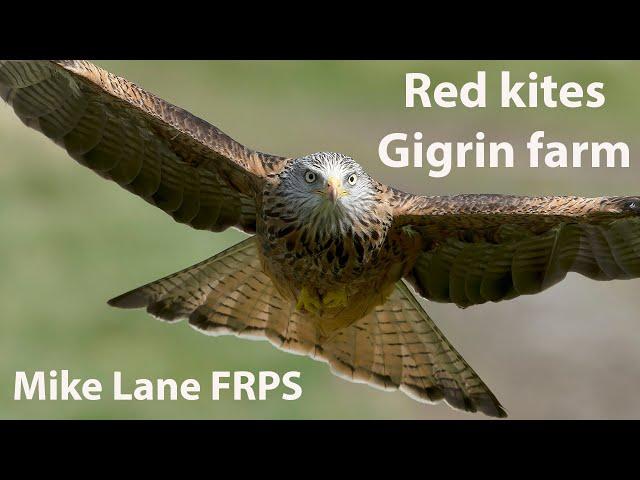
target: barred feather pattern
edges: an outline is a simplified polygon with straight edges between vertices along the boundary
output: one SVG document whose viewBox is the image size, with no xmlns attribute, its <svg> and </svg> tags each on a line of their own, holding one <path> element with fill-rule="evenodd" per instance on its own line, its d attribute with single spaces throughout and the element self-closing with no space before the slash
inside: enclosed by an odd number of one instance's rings
<svg viewBox="0 0 640 480">
<path fill-rule="evenodd" d="M 287 159 L 250 150 L 207 122 L 125 80 L 86 61 L 0 61 L 0 97 L 8 103 L 25 125 L 39 131 L 67 151 L 70 156 L 102 177 L 112 181 L 168 213 L 175 220 L 198 229 L 218 231 L 234 226 L 249 233 L 255 232 L 256 212 L 255 194 L 259 192 L 265 175 L 284 169 Z"/>
<path fill-rule="evenodd" d="M 399 281 L 386 303 L 375 308 L 373 312 L 340 332 L 328 345 L 320 347 L 324 357 L 330 364 L 334 373 L 351 381 L 369 384 L 385 390 L 394 390 L 398 389 L 417 401 L 428 403 L 433 403 L 443 400 L 456 409 L 472 412 L 480 412 L 493 417 L 507 417 L 506 412 L 492 392 L 449 342 L 422 308 L 403 280 Z"/>
<path fill-rule="evenodd" d="M 464 234 L 469 234 L 492 241 L 497 228 L 503 225 L 515 225 L 526 229 L 533 234 L 543 233 L 561 223 L 583 223 L 596 224 L 609 222 L 620 218 L 637 217 L 640 213 L 640 196 L 604 197 L 548 196 L 534 197 L 492 194 L 466 194 L 446 196 L 424 196 L 410 194 L 388 187 L 389 202 L 393 209 L 395 227 L 410 226 L 421 233 L 424 237 L 436 242 Z"/>
<path fill-rule="evenodd" d="M 493 394 L 447 340 L 427 315 L 404 283 L 400 281 L 387 302 L 377 307 L 373 312 L 339 332 L 329 340 L 322 342 L 314 319 L 297 311 L 292 303 L 284 300 L 278 293 L 268 276 L 263 273 L 254 236 L 225 251 L 186 269 L 117 297 L 108 303 L 123 308 L 146 308 L 149 313 L 164 321 L 173 322 L 186 318 L 194 328 L 208 335 L 234 335 L 245 338 L 270 341 L 277 348 L 328 363 L 333 373 L 352 382 L 365 383 L 384 390 L 400 390 L 417 400 L 430 403 L 444 400 L 455 408 L 500 417 L 507 415 Z"/>
<path fill-rule="evenodd" d="M 640 277 L 640 218 L 623 218 L 612 221 L 596 223 L 559 223 L 543 233 L 535 234 L 528 230 L 511 224 L 504 224 L 494 232 L 493 241 L 451 238 L 419 254 L 409 274 L 405 277 L 422 296 L 434 301 L 454 303 L 461 307 L 511 299 L 521 295 L 537 294 L 563 280 L 569 272 L 575 272 L 595 280 L 631 279 Z"/>
</svg>

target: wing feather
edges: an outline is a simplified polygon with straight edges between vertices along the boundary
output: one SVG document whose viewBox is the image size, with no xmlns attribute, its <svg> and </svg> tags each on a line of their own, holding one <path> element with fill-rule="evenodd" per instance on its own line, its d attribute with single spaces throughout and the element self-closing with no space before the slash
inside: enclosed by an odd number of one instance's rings
<svg viewBox="0 0 640 480">
<path fill-rule="evenodd" d="M 283 169 L 288 159 L 250 150 L 208 123 L 129 82 L 85 61 L 0 61 L 0 95 L 26 125 L 41 132 L 63 148 L 80 163 L 165 211 L 177 221 L 199 229 L 219 231 L 233 225 L 248 232 L 255 231 L 255 196 L 266 176 Z"/>
<path fill-rule="evenodd" d="M 569 272 L 576 272 L 596 280 L 640 278 L 640 199 L 636 197 L 521 197 L 505 195 L 464 195 L 445 197 L 421 197 L 392 190 L 391 201 L 394 211 L 394 227 L 413 235 L 417 232 L 421 235 L 423 248 L 406 278 L 422 296 L 435 301 L 455 303 L 461 307 L 510 299 L 519 296 L 539 293 L 564 279 Z"/>
</svg>

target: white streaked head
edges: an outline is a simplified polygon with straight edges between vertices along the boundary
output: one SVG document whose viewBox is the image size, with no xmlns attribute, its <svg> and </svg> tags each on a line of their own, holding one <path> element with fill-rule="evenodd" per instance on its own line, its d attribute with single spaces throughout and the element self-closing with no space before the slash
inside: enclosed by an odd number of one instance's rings
<svg viewBox="0 0 640 480">
<path fill-rule="evenodd" d="M 315 224 L 323 229 L 338 228 L 342 231 L 357 220 L 361 215 L 370 211 L 374 204 L 376 192 L 373 181 L 360 166 L 351 158 L 338 153 L 320 152 L 297 159 L 283 174 L 282 183 L 282 193 L 292 204 L 293 210 L 301 220 Z"/>
</svg>

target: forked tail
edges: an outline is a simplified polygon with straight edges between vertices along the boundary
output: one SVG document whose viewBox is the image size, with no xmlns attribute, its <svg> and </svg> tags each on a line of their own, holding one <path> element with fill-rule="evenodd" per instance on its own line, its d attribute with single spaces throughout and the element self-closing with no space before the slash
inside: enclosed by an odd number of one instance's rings
<svg viewBox="0 0 640 480">
<path fill-rule="evenodd" d="M 490 390 L 451 345 L 422 308 L 405 283 L 401 281 L 385 304 L 377 307 L 373 312 L 341 331 L 326 343 L 320 344 L 316 325 L 297 311 L 294 305 L 280 297 L 270 279 L 262 272 L 254 236 L 228 249 L 191 267 L 143 286 L 110 300 L 108 304 L 121 308 L 146 308 L 148 312 L 159 319 L 171 322 L 186 318 L 192 326 L 206 334 L 215 335 L 231 334 L 252 339 L 268 339 L 276 348 L 327 362 L 334 373 L 353 382 L 366 383 L 387 390 L 399 389 L 419 401 L 434 402 L 445 399 L 453 408 L 474 412 L 479 411 L 491 416 L 504 417 L 506 413 Z"/>
</svg>

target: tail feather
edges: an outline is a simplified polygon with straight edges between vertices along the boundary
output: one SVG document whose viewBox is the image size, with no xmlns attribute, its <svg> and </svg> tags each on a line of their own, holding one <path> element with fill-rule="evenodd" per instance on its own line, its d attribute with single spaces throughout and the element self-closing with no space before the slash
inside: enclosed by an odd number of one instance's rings
<svg viewBox="0 0 640 480">
<path fill-rule="evenodd" d="M 444 400 L 451 406 L 457 409 L 473 412 L 479 411 L 493 417 L 506 417 L 506 412 L 491 391 L 448 341 L 423 309 L 404 282 L 400 281 L 386 303 L 378 307 L 370 314 L 337 334 L 330 343 L 321 347 L 320 357 L 329 363 L 334 373 L 355 382 L 370 384 L 386 390 L 400 390 L 416 400 L 431 403 Z"/>
<path fill-rule="evenodd" d="M 262 271 L 254 238 L 254 236 L 200 263 L 124 294 L 109 301 L 110 305 L 122 308 L 146 308 L 149 313 L 167 322 L 187 318 L 191 326 L 208 335 L 234 335 L 246 338 L 268 340 L 277 348 L 328 363 L 335 374 L 354 382 L 365 383 L 387 390 L 400 390 L 419 401 L 436 402 L 444 399 L 454 408 L 475 412 L 480 411 L 490 416 L 503 417 L 507 415 L 492 393 L 440 332 L 403 281 L 397 283 L 396 288 L 384 305 L 379 306 L 371 313 L 322 343 L 317 325 L 295 309 L 295 305 L 280 296 L 269 277 Z"/>
</svg>

